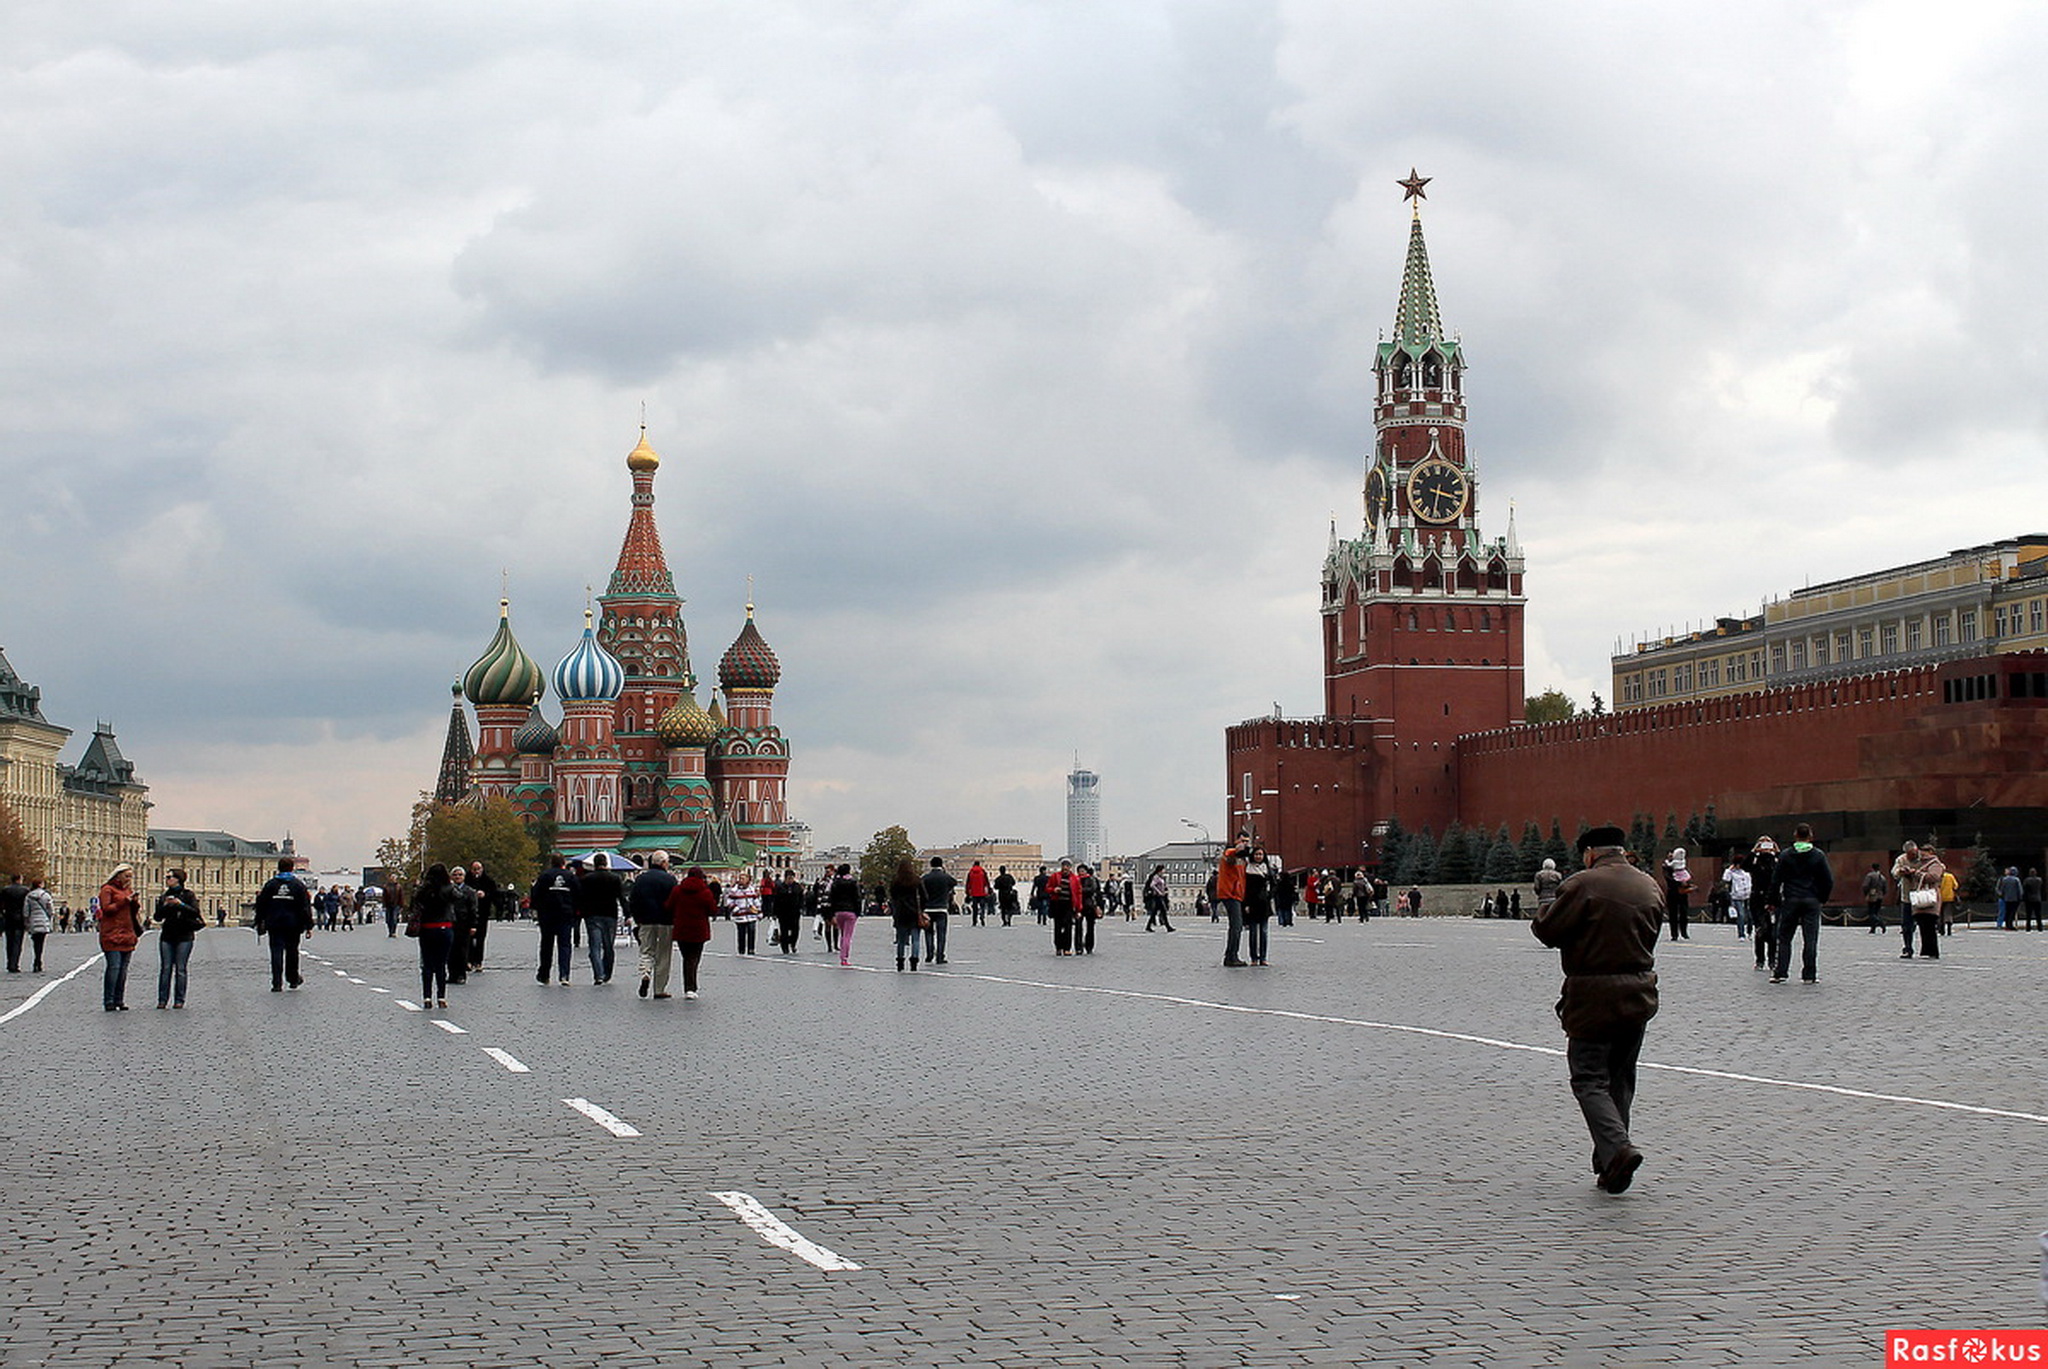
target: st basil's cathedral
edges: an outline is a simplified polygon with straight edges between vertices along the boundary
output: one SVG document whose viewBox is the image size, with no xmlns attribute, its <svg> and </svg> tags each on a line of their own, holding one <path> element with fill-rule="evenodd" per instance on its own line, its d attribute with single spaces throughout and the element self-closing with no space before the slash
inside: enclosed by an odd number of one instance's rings
<svg viewBox="0 0 2048 1369">
<path fill-rule="evenodd" d="M 512 634 L 509 600 L 501 600 L 497 633 L 458 683 L 435 799 L 442 804 L 504 796 L 529 820 L 553 822 L 559 849 L 666 850 L 679 861 L 727 869 L 794 856 L 786 805 L 790 747 L 772 717 L 780 663 L 757 627 L 751 602 L 741 629 L 718 663 L 717 698 L 700 705 L 683 614 L 654 517 L 654 482 L 661 462 L 643 430 L 626 463 L 632 482 L 631 511 L 617 563 L 594 613 L 586 609 L 583 634 L 548 676 Z M 542 705 L 549 682 L 559 703 L 560 723 L 550 723 Z M 476 708 L 477 738 L 472 748 L 463 699 Z"/>
</svg>

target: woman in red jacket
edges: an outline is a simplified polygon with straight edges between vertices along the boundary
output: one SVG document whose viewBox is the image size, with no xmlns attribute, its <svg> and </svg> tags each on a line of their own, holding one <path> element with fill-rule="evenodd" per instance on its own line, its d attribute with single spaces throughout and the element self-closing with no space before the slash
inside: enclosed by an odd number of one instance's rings
<svg viewBox="0 0 2048 1369">
<path fill-rule="evenodd" d="M 139 901 L 133 889 L 133 867 L 125 863 L 117 866 L 99 892 L 98 925 L 99 940 L 105 959 L 103 982 L 103 1007 L 105 1011 L 125 1011 L 125 986 L 129 962 L 139 941 L 140 928 Z"/>
<path fill-rule="evenodd" d="M 711 938 L 711 919 L 716 907 L 716 898 L 701 867 L 691 867 L 668 896 L 667 907 L 672 919 L 674 943 L 681 950 L 685 999 L 696 999 L 698 995 L 698 969 L 705 946 Z"/>
</svg>

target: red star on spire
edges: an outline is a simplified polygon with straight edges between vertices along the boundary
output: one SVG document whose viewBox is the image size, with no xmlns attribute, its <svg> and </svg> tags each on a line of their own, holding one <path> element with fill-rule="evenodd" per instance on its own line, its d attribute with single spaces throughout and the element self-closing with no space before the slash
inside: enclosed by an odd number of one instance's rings
<svg viewBox="0 0 2048 1369">
<path fill-rule="evenodd" d="M 1407 179 L 1398 179 L 1395 183 L 1404 189 L 1403 201 L 1427 198 L 1424 188 L 1433 178 L 1420 177 L 1412 166 L 1410 174 Z"/>
</svg>

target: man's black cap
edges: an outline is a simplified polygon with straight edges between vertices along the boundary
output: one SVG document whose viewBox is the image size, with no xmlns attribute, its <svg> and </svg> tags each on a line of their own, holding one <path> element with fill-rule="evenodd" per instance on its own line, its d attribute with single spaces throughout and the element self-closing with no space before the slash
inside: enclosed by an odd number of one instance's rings
<svg viewBox="0 0 2048 1369">
<path fill-rule="evenodd" d="M 1609 825 L 1590 829 L 1577 839 L 1577 850 L 1582 853 L 1588 849 L 1598 847 L 1624 847 L 1627 843 L 1627 834 L 1623 829 Z"/>
</svg>

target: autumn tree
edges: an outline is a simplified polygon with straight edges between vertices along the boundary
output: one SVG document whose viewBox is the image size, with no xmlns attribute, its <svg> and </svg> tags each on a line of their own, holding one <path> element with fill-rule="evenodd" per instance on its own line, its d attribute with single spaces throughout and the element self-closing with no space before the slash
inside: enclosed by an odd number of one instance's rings
<svg viewBox="0 0 2048 1369">
<path fill-rule="evenodd" d="M 13 874 L 23 883 L 48 879 L 47 858 L 40 846 L 28 832 L 18 813 L 4 801 L 0 799 L 0 878 Z"/>
<path fill-rule="evenodd" d="M 506 796 L 491 796 L 476 804 L 459 803 L 435 807 L 426 820 L 422 856 L 424 865 L 482 862 L 502 887 L 522 891 L 539 875 L 541 851 L 518 811 Z"/>
<path fill-rule="evenodd" d="M 902 825 L 895 825 L 875 833 L 860 857 L 859 874 L 863 889 L 881 889 L 889 884 L 900 861 L 907 859 L 915 860 L 918 849 Z"/>
</svg>

